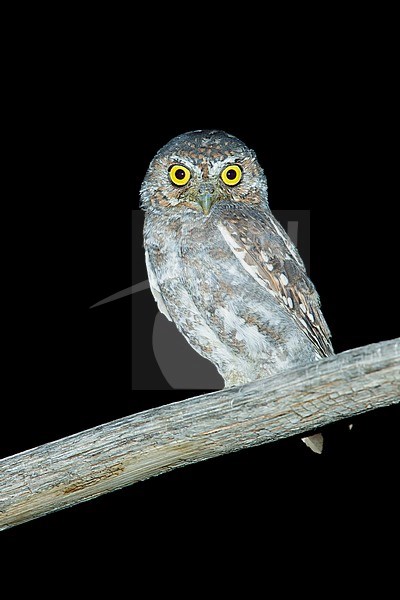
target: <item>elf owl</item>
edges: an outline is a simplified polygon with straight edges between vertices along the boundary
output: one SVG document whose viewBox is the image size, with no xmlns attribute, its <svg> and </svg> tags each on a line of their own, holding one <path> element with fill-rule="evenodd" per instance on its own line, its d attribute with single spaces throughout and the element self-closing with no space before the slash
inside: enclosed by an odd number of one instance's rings
<svg viewBox="0 0 400 600">
<path fill-rule="evenodd" d="M 150 164 L 141 188 L 141 206 L 145 211 L 144 242 L 146 263 L 151 290 L 161 312 L 174 323 L 192 347 L 216 366 L 228 387 L 268 376 L 333 354 L 329 330 L 321 311 L 319 298 L 296 248 L 269 208 L 266 178 L 254 152 L 238 139 L 222 131 L 193 131 L 178 136 L 161 148 Z"/>
</svg>

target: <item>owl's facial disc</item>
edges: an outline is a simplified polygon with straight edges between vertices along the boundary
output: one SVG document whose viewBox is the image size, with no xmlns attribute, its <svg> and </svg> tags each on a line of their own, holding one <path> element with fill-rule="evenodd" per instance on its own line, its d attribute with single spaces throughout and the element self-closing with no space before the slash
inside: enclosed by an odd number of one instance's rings
<svg viewBox="0 0 400 600">
<path fill-rule="evenodd" d="M 170 209 L 176 216 L 183 215 L 191 216 L 191 212 L 207 216 L 214 212 L 218 206 L 218 211 L 224 209 L 224 205 L 230 209 L 236 205 L 244 204 L 250 206 L 261 205 L 268 209 L 267 181 L 254 152 L 236 138 L 222 131 L 204 131 L 198 130 L 177 136 L 160 149 L 150 164 L 141 188 L 141 205 L 144 210 L 153 210 L 159 212 Z"/>
<path fill-rule="evenodd" d="M 229 188 L 233 188 L 239 184 L 243 175 L 242 167 L 238 164 L 230 163 L 226 164 L 211 176 L 209 166 L 192 165 L 193 171 L 186 166 L 180 163 L 176 163 L 169 166 L 168 171 L 170 180 L 175 189 L 182 188 L 179 195 L 181 203 L 188 204 L 196 210 L 200 208 L 204 215 L 208 216 L 213 205 L 218 201 L 225 199 L 229 199 L 231 194 Z"/>
</svg>

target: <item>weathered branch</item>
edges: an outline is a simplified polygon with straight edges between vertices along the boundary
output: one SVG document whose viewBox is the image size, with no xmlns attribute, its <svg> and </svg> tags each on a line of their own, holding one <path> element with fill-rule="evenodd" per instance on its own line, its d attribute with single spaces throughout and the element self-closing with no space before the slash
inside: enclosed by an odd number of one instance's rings
<svg viewBox="0 0 400 600">
<path fill-rule="evenodd" d="M 4 529 L 182 466 L 252 446 L 263 444 L 293 435 L 304 434 L 335 421 L 398 402 L 400 398 L 400 339 L 351 350 L 305 367 L 289 371 L 271 378 L 189 399 L 132 415 L 4 459 L 0 463 L 0 529 Z"/>
</svg>

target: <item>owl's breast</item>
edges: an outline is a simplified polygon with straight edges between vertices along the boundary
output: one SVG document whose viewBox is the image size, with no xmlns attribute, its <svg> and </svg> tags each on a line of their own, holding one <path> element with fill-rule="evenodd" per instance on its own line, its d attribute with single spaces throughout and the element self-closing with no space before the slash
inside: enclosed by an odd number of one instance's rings
<svg viewBox="0 0 400 600">
<path fill-rule="evenodd" d="M 257 282 L 242 265 L 225 240 L 218 227 L 218 221 L 204 218 L 192 218 L 175 220 L 163 217 L 164 221 L 145 226 L 145 245 L 158 286 L 169 315 L 192 346 L 201 354 L 212 361 L 227 381 L 248 381 L 286 368 L 308 353 L 312 358 L 312 350 L 304 347 L 302 339 L 292 320 L 281 308 L 270 293 Z"/>
<path fill-rule="evenodd" d="M 179 318 L 186 312 L 192 315 L 195 310 L 199 312 L 210 325 L 215 325 L 219 307 L 227 307 L 239 314 L 247 313 L 250 306 L 254 309 L 258 307 L 261 314 L 268 314 L 272 322 L 276 308 L 273 299 L 261 288 L 241 265 L 227 244 L 218 227 L 218 221 L 190 211 L 190 215 L 185 215 L 177 219 L 165 214 L 153 216 L 146 215 L 145 230 L 145 248 L 149 255 L 159 287 L 173 319 L 179 307 Z"/>
<path fill-rule="evenodd" d="M 182 223 L 181 234 L 179 240 L 179 253 L 182 258 L 185 265 L 189 265 L 196 266 L 199 259 L 204 261 L 215 269 L 218 269 L 219 261 L 224 261 L 231 258 L 227 246 L 216 225 L 216 223 L 209 219 L 202 218 L 199 223 Z"/>
<path fill-rule="evenodd" d="M 209 304 L 209 310 L 213 311 L 213 306 L 229 301 L 234 302 L 241 297 L 246 288 L 252 291 L 252 296 L 259 294 L 258 285 L 254 286 L 254 281 L 242 267 L 230 249 L 218 228 L 218 221 L 204 218 L 198 223 L 182 223 L 182 227 L 178 250 L 182 272 L 186 284 L 198 302 L 202 302 L 205 295 Z"/>
</svg>

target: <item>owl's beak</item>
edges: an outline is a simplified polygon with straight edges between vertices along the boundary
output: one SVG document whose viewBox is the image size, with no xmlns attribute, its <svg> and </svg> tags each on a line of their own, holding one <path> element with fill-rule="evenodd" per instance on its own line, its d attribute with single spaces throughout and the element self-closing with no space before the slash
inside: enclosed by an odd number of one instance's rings
<svg viewBox="0 0 400 600">
<path fill-rule="evenodd" d="M 214 186 L 210 184 L 200 184 L 197 197 L 197 202 L 200 206 L 203 212 L 207 217 L 210 211 L 212 206 L 215 202 L 217 198 L 216 195 L 216 191 Z"/>
<path fill-rule="evenodd" d="M 214 201 L 214 198 L 212 194 L 208 193 L 205 193 L 198 196 L 198 200 L 197 201 L 201 208 L 204 214 L 204 215 L 208 215 L 210 211 L 212 205 Z"/>
</svg>

